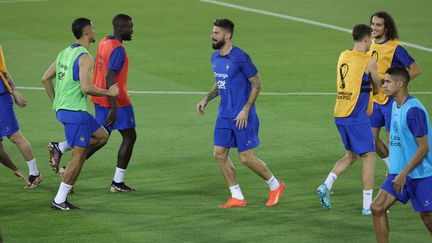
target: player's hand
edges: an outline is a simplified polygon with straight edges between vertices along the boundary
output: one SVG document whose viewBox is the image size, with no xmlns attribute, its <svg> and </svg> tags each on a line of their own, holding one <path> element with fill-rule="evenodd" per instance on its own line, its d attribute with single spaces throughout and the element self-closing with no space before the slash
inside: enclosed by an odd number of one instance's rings
<svg viewBox="0 0 432 243">
<path fill-rule="evenodd" d="M 109 96 L 115 97 L 116 96 L 120 93 L 119 92 L 118 84 L 116 83 L 112 85 L 108 90 Z"/>
<path fill-rule="evenodd" d="M 239 113 L 235 119 L 236 121 L 236 126 L 238 129 L 242 129 L 247 127 L 248 120 L 248 116 L 249 110 L 245 108 L 244 107 L 240 113 Z"/>
<path fill-rule="evenodd" d="M 205 99 L 201 100 L 201 101 L 197 103 L 196 110 L 198 114 L 203 116 L 205 113 L 204 114 L 204 109 L 207 104 L 207 103 L 206 99 Z"/>
<path fill-rule="evenodd" d="M 112 107 L 109 111 L 108 116 L 105 122 L 106 127 L 107 126 L 110 126 L 115 123 L 116 119 L 116 109 L 112 109 Z"/>
<path fill-rule="evenodd" d="M 27 102 L 23 97 L 18 91 L 14 90 L 12 93 L 12 94 L 15 104 L 22 108 L 26 106 L 27 104 Z"/>
<path fill-rule="evenodd" d="M 393 182 L 393 186 L 394 190 L 398 193 L 401 193 L 403 189 L 406 182 L 406 175 L 404 173 L 400 173 L 394 178 L 392 182 Z"/>
<path fill-rule="evenodd" d="M 27 187 L 28 186 L 31 184 L 28 179 L 28 178 L 25 174 L 24 172 L 19 169 L 18 168 L 15 172 L 14 170 L 14 174 L 18 177 L 21 177 L 25 182 Z"/>
</svg>

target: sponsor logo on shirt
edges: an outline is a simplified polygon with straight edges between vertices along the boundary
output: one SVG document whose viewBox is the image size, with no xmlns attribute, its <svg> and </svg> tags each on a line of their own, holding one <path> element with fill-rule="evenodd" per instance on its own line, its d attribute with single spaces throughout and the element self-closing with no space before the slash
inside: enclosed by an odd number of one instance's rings
<svg viewBox="0 0 432 243">
<path fill-rule="evenodd" d="M 226 89 L 225 85 L 226 83 L 227 82 L 223 80 L 219 80 L 217 81 L 218 89 Z"/>
</svg>

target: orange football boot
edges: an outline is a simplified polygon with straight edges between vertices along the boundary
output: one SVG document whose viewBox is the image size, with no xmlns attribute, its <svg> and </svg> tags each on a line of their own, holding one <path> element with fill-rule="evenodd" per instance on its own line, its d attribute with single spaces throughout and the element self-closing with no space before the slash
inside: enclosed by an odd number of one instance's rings
<svg viewBox="0 0 432 243">
<path fill-rule="evenodd" d="M 245 207 L 247 204 L 245 199 L 241 200 L 240 200 L 236 198 L 231 198 L 224 204 L 222 204 L 217 207 L 221 208 L 225 208 L 240 207 Z"/>
<path fill-rule="evenodd" d="M 285 184 L 281 181 L 279 181 L 280 185 L 278 189 L 271 191 L 270 190 L 269 198 L 266 204 L 267 207 L 276 205 L 279 201 L 283 191 L 284 191 L 285 187 Z"/>
</svg>

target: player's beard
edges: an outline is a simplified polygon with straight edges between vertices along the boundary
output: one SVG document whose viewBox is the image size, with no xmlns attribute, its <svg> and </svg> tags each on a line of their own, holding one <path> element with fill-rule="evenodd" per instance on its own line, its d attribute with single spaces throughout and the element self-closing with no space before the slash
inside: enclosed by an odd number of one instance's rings
<svg viewBox="0 0 432 243">
<path fill-rule="evenodd" d="M 219 41 L 215 42 L 217 43 L 213 42 L 212 44 L 212 48 L 215 50 L 217 50 L 221 48 L 225 45 L 225 41 L 223 40 Z"/>
</svg>

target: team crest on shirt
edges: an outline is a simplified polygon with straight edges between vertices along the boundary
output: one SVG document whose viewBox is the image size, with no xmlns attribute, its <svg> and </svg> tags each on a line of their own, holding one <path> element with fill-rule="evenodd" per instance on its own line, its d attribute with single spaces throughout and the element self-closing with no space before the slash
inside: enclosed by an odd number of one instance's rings
<svg viewBox="0 0 432 243">
<path fill-rule="evenodd" d="M 5 128 L 5 131 L 6 133 L 10 131 L 10 129 L 7 125 Z"/>
<path fill-rule="evenodd" d="M 228 64 L 227 64 L 225 68 L 226 68 L 226 71 L 228 71 L 230 67 Z"/>
<path fill-rule="evenodd" d="M 82 134 L 80 137 L 80 141 L 83 142 L 85 141 L 85 138 Z"/>
</svg>

